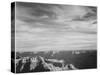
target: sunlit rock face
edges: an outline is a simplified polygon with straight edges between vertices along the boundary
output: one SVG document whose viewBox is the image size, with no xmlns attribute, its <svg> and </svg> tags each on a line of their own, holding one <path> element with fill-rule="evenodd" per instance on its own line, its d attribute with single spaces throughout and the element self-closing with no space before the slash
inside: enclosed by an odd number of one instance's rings
<svg viewBox="0 0 100 75">
<path fill-rule="evenodd" d="M 22 57 L 18 59 L 16 59 L 16 71 L 17 73 L 30 72 L 38 72 L 51 71 L 58 71 L 71 70 L 78 69 L 72 64 L 66 64 L 65 66 L 65 61 L 64 60 L 50 59 L 46 59 L 40 56 L 35 56 L 37 57 Z"/>
</svg>

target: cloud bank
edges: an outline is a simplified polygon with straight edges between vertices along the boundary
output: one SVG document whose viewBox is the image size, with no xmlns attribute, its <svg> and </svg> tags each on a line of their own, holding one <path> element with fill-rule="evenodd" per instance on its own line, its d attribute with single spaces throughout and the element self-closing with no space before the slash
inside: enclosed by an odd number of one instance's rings
<svg viewBox="0 0 100 75">
<path fill-rule="evenodd" d="M 97 9 L 96 7 L 88 6 L 67 5 L 51 4 L 32 3 L 27 3 L 17 2 L 16 5 L 16 50 L 19 51 L 46 51 L 53 50 L 57 51 L 66 50 L 93 50 L 97 48 L 97 44 L 96 46 L 97 40 Z"/>
</svg>

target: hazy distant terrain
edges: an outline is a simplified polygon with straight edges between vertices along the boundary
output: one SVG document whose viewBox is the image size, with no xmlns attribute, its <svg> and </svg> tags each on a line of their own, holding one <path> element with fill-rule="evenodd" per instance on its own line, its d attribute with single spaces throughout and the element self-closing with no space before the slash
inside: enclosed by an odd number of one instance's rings
<svg viewBox="0 0 100 75">
<path fill-rule="evenodd" d="M 16 71 L 17 73 L 30 72 L 37 72 L 52 71 L 59 71 L 70 70 L 85 69 L 89 69 L 96 68 L 97 66 L 97 51 L 95 50 L 89 51 L 85 50 L 87 51 L 83 50 L 85 51 L 62 51 L 57 53 L 53 53 L 53 51 L 45 52 L 40 52 L 36 53 L 32 52 L 21 52 L 23 53 L 17 52 L 16 61 L 15 60 L 16 66 Z"/>
</svg>

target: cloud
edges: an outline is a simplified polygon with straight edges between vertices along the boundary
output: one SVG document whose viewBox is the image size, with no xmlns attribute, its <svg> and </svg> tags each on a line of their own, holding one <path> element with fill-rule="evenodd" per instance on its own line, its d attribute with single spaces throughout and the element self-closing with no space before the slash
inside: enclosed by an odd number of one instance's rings
<svg viewBox="0 0 100 75">
<path fill-rule="evenodd" d="M 58 50 L 69 50 L 78 49 L 80 50 L 87 49 L 91 50 L 96 49 L 96 45 L 97 39 L 96 40 L 97 28 L 97 11 L 96 7 L 83 6 L 69 5 L 48 4 L 34 3 L 29 3 L 17 2 L 16 5 L 16 42 L 17 51 L 26 51 L 47 50 L 51 49 Z"/>
</svg>

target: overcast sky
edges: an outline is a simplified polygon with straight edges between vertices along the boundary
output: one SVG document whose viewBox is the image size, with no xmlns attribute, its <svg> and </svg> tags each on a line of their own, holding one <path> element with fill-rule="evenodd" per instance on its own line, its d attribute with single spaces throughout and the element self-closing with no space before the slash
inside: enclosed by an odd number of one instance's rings
<svg viewBox="0 0 100 75">
<path fill-rule="evenodd" d="M 69 50 L 93 50 L 97 48 L 96 45 L 97 47 L 97 11 L 96 7 L 83 6 L 69 5 L 48 4 L 30 3 L 18 3 L 20 2 L 16 3 L 16 50 L 19 51 L 47 51 L 52 50 L 56 51 Z"/>
</svg>

